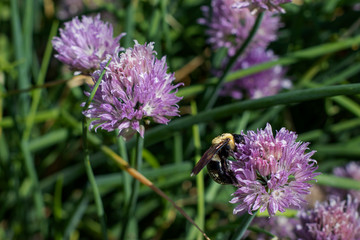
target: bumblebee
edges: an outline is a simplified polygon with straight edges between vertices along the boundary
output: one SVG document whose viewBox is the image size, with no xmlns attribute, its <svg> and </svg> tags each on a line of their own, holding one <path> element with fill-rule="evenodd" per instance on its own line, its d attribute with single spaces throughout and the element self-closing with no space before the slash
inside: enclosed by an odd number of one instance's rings
<svg viewBox="0 0 360 240">
<path fill-rule="evenodd" d="M 191 172 L 191 177 L 197 174 L 207 165 L 208 172 L 211 178 L 216 182 L 223 185 L 236 183 L 236 179 L 230 167 L 228 158 L 233 155 L 233 151 L 235 150 L 235 143 L 240 143 L 244 142 L 244 136 L 237 134 L 223 133 L 222 135 L 218 136 L 212 140 L 212 144 L 210 148 L 206 151 Z"/>
</svg>

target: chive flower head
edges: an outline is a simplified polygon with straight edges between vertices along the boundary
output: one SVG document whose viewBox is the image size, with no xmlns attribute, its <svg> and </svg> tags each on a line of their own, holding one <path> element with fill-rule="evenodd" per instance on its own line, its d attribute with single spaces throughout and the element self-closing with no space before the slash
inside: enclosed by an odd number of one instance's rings
<svg viewBox="0 0 360 240">
<path fill-rule="evenodd" d="M 128 140 L 137 132 L 143 137 L 144 135 L 145 125 L 154 122 L 162 124 L 166 124 L 170 121 L 169 117 L 179 116 L 178 106 L 177 104 L 182 98 L 175 95 L 177 88 L 183 83 L 173 84 L 175 78 L 173 73 L 167 73 L 166 57 L 159 59 L 155 58 L 154 43 L 141 45 L 136 40 L 134 47 L 127 49 L 118 56 L 114 56 L 107 68 L 106 66 L 108 59 L 101 63 L 101 69 L 105 69 L 106 71 L 98 88 L 91 104 L 83 113 L 86 117 L 94 119 L 89 126 L 91 128 L 99 128 L 109 131 L 119 130 L 119 134 Z M 96 70 L 93 75 L 94 83 L 99 79 L 102 70 Z M 85 95 L 90 96 L 89 91 Z"/>
<path fill-rule="evenodd" d="M 245 141 L 237 145 L 236 151 L 234 154 L 235 161 L 231 161 L 231 168 L 237 180 L 237 189 L 233 194 L 233 198 L 230 202 L 238 205 L 234 209 L 233 214 L 241 214 L 247 211 L 250 214 L 257 210 L 263 211 L 267 210 L 270 216 L 274 216 L 277 211 L 283 212 L 290 207 L 301 208 L 306 201 L 304 199 L 305 195 L 309 194 L 311 185 L 308 181 L 315 181 L 314 177 L 318 175 L 315 171 L 317 168 L 316 161 L 310 158 L 316 151 L 305 152 L 309 143 L 296 142 L 297 137 L 296 133 L 283 128 L 276 132 L 274 137 L 271 125 L 267 124 L 265 130 L 248 131 L 247 134 L 243 134 Z"/>
</svg>

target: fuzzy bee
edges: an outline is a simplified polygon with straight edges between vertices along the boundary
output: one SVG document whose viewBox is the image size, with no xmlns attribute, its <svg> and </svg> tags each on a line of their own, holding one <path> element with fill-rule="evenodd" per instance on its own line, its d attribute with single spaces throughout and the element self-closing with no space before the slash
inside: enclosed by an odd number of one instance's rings
<svg viewBox="0 0 360 240">
<path fill-rule="evenodd" d="M 228 158 L 232 155 L 235 148 L 235 143 L 240 143 L 244 142 L 244 136 L 237 134 L 224 133 L 212 140 L 212 145 L 204 154 L 195 166 L 191 173 L 191 177 L 197 174 L 207 165 L 208 172 L 212 179 L 216 182 L 223 185 L 228 184 L 235 184 L 236 180 L 234 174 L 230 168 Z"/>
</svg>

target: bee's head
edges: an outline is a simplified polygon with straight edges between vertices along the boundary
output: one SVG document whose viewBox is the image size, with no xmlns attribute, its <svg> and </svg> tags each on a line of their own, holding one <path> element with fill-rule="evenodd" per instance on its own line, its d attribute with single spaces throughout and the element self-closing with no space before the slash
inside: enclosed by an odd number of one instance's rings
<svg viewBox="0 0 360 240">
<path fill-rule="evenodd" d="M 244 143 L 245 141 L 244 136 L 240 134 L 232 134 L 234 139 L 235 143 L 239 144 L 240 143 Z"/>
</svg>

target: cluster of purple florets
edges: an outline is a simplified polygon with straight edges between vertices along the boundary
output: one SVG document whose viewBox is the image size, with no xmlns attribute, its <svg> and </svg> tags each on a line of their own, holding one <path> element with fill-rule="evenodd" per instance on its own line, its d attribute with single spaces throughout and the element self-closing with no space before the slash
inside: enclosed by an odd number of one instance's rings
<svg viewBox="0 0 360 240">
<path fill-rule="evenodd" d="M 153 49 L 153 43 L 141 45 L 136 41 L 134 47 L 128 49 L 119 56 L 114 56 L 108 67 L 105 67 L 107 60 L 103 61 L 100 69 L 105 68 L 106 72 L 104 76 L 89 108 L 84 111 L 85 116 L 97 120 L 91 121 L 90 128 L 100 128 L 110 131 L 118 129 L 120 135 L 129 140 L 137 131 L 143 138 L 144 134 L 144 125 L 152 121 L 161 124 L 167 124 L 170 120 L 166 117 L 179 116 L 177 103 L 182 98 L 175 95 L 177 89 L 181 84 L 172 85 L 174 74 L 167 73 L 167 66 L 165 57 L 159 60 L 155 56 L 156 52 Z M 92 74 L 95 82 L 99 79 L 102 70 L 97 70 Z"/>
<path fill-rule="evenodd" d="M 119 135 L 128 140 L 137 132 L 143 137 L 145 126 L 151 122 L 166 124 L 170 121 L 169 117 L 179 116 L 178 103 L 182 98 L 175 95 L 177 88 L 183 84 L 173 84 L 175 78 L 173 73 L 167 73 L 166 57 L 157 60 L 154 49 L 154 43 L 140 45 L 136 40 L 134 47 L 125 50 L 120 46 L 119 41 L 124 33 L 114 38 L 111 24 L 100 21 L 100 14 L 95 17 L 89 17 L 83 16 L 81 20 L 76 16 L 72 21 L 65 23 L 65 28 L 60 30 L 60 37 L 53 38 L 53 46 L 58 53 L 55 57 L 69 66 L 72 70 L 92 76 L 95 84 L 99 79 L 101 73 L 105 68 L 105 74 L 91 104 L 83 113 L 87 117 L 93 119 L 89 127 L 94 129 L 101 128 L 108 131 L 119 130 Z M 109 67 L 105 66 L 111 57 Z M 84 93 L 89 96 L 89 92 Z"/>
<path fill-rule="evenodd" d="M 236 189 L 230 202 L 238 205 L 234 209 L 233 214 L 241 214 L 245 212 L 252 214 L 258 210 L 261 212 L 266 210 L 271 218 L 254 220 L 254 225 L 271 232 L 278 237 L 309 240 L 314 239 L 348 239 L 355 240 L 360 239 L 360 218 L 359 213 L 360 191 L 352 190 L 347 191 L 334 188 L 330 189 L 329 201 L 317 202 L 313 208 L 307 208 L 305 198 L 310 192 L 311 184 L 320 173 L 316 172 L 317 168 L 316 161 L 311 158 L 315 152 L 308 149 L 309 143 L 298 142 L 296 134 L 283 128 L 273 134 L 271 125 L 267 124 L 266 128 L 242 133 L 245 140 L 237 144 L 233 155 L 234 159 L 230 165 L 237 181 L 235 185 Z M 360 165 L 352 162 L 343 168 L 339 167 L 334 169 L 334 175 L 360 180 Z M 289 218 L 274 215 L 278 212 L 284 212 L 288 208 L 299 209 L 298 218 Z M 267 239 L 260 236 L 256 239 Z"/>
<path fill-rule="evenodd" d="M 305 204 L 304 196 L 310 193 L 311 184 L 308 182 L 315 180 L 314 177 L 318 175 L 315 171 L 317 168 L 316 161 L 310 158 L 316 151 L 305 152 L 309 143 L 296 142 L 297 135 L 283 128 L 274 135 L 269 123 L 264 130 L 261 129 L 256 132 L 252 131 L 248 131 L 244 136 L 244 143 L 238 144 L 234 155 L 236 161 L 232 161 L 232 169 L 237 180 L 237 189 L 233 196 L 231 203 L 238 203 L 234 210 L 234 214 L 238 214 L 246 211 L 250 214 L 259 209 L 261 212 L 267 209 L 272 217 L 277 211 L 284 212 L 286 208 L 293 207 L 301 208 Z"/>
</svg>

